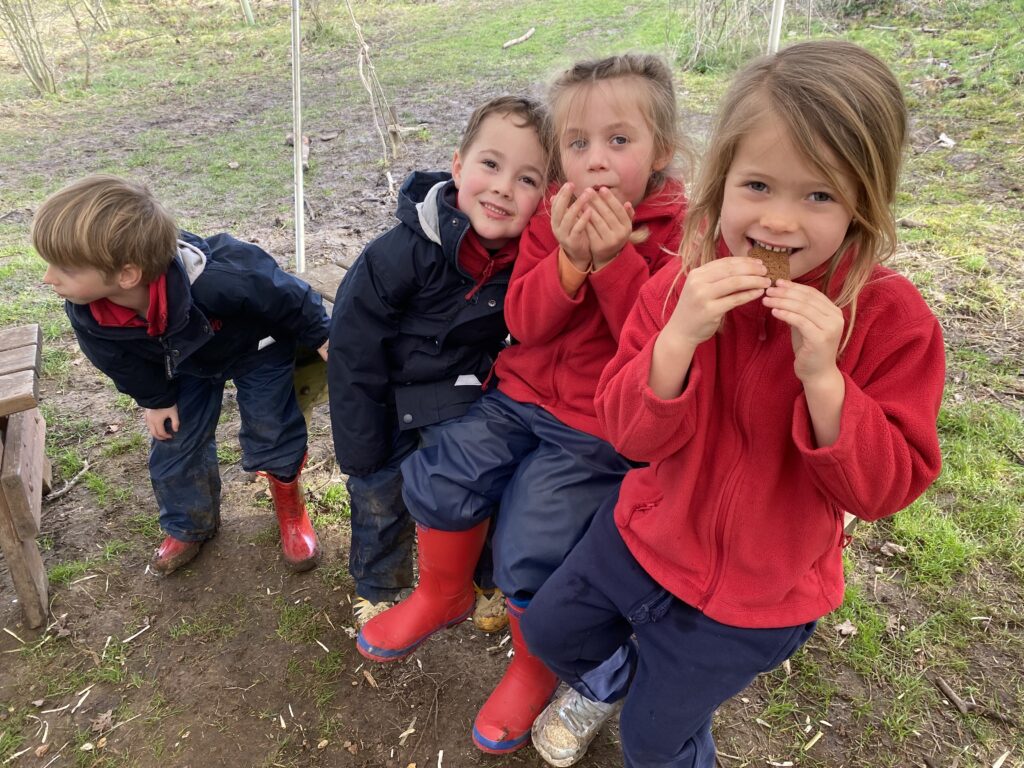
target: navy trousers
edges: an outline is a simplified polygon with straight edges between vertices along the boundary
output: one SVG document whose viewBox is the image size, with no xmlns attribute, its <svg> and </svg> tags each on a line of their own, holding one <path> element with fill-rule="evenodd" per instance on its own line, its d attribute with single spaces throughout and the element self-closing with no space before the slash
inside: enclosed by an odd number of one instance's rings
<svg viewBox="0 0 1024 768">
<path fill-rule="evenodd" d="M 346 485 L 349 494 L 351 517 L 351 542 L 349 558 L 349 570 L 354 581 L 356 595 L 373 602 L 398 600 L 402 591 L 413 586 L 413 544 L 415 540 L 415 525 L 402 497 L 403 481 L 400 467 L 405 458 L 419 447 L 430 445 L 446 422 L 419 429 L 402 431 L 396 435 L 391 456 L 385 466 L 370 474 L 360 477 L 350 476 Z M 489 541 L 483 551 L 477 566 L 475 581 L 483 589 L 494 588 Z"/>
<path fill-rule="evenodd" d="M 602 506 L 583 539 L 535 597 L 521 622 L 527 646 L 568 684 L 592 700 L 611 702 L 626 697 L 619 724 L 626 768 L 714 768 L 715 748 L 711 732 L 711 717 L 722 703 L 745 688 L 758 674 L 769 671 L 790 657 L 812 634 L 816 623 L 776 629 L 748 629 L 719 624 L 671 595 L 647 574 L 627 548 L 613 520 L 614 494 Z"/>
<path fill-rule="evenodd" d="M 520 403 L 493 389 L 477 400 L 465 415 L 441 427 L 435 443 L 410 455 L 402 465 L 405 501 L 413 519 L 427 527 L 449 531 L 467 530 L 492 517 L 494 582 L 515 604 L 525 605 L 582 536 L 603 499 L 614 494 L 630 465 L 605 440 L 569 427 L 538 406 Z"/>
<path fill-rule="evenodd" d="M 239 440 L 242 451 L 242 466 L 247 471 L 263 470 L 280 477 L 292 477 L 298 472 L 307 448 L 307 426 L 296 399 L 293 384 L 295 345 L 277 342 L 256 353 L 256 368 L 250 356 L 238 361 L 234 369 L 247 372 L 235 377 L 230 368 L 224 376 L 213 378 L 179 376 L 178 412 L 180 428 L 169 440 L 152 440 L 149 459 L 151 480 L 159 506 L 160 526 L 165 533 L 183 541 L 203 541 L 213 536 L 219 527 L 221 487 L 215 437 L 226 380 L 234 379 L 241 422 Z"/>
</svg>

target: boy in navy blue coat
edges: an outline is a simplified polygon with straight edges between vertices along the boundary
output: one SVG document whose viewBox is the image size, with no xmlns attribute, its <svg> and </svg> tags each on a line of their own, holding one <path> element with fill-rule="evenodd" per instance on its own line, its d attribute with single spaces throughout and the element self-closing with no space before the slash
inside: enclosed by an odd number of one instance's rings
<svg viewBox="0 0 1024 768">
<path fill-rule="evenodd" d="M 402 499 L 401 461 L 415 449 L 430 443 L 434 427 L 462 415 L 477 398 L 508 332 L 503 315 L 504 299 L 521 234 L 544 194 L 548 156 L 542 138 L 543 111 L 533 100 L 507 96 L 491 100 L 473 112 L 452 162 L 452 173 L 413 172 L 401 187 L 396 215 L 400 223 L 366 247 L 339 287 L 331 321 L 328 373 L 331 421 L 338 465 L 349 477 L 352 535 L 349 566 L 356 588 L 355 616 L 359 626 L 392 605 L 412 583 L 412 548 L 415 527 Z M 500 629 L 505 616 L 487 616 L 478 611 L 477 624 L 485 629 Z M 500 595 L 489 602 L 490 609 L 504 607 Z"/>
<path fill-rule="evenodd" d="M 241 419 L 240 441 L 244 468 L 267 476 L 279 524 L 285 562 L 295 572 L 313 568 L 319 560 L 319 542 L 307 514 L 298 477 L 306 454 L 308 432 L 291 383 L 297 345 L 319 350 L 326 359 L 329 322 L 319 297 L 305 283 L 282 271 L 271 257 L 256 246 L 222 234 L 206 239 L 178 230 L 173 218 L 144 185 L 110 175 L 89 176 L 55 193 L 39 207 L 31 233 L 36 250 L 48 264 L 44 280 L 61 298 L 84 355 L 144 409 L 146 426 L 153 439 L 148 461 L 165 538 L 149 565 L 157 574 L 167 575 L 194 558 L 219 527 L 220 485 L 215 436 L 226 380 L 234 380 Z"/>
</svg>

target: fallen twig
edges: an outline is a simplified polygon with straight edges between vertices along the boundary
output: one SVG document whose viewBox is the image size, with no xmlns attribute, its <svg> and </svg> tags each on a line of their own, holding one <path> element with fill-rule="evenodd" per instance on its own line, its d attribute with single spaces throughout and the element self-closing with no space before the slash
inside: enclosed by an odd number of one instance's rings
<svg viewBox="0 0 1024 768">
<path fill-rule="evenodd" d="M 521 43 L 532 37 L 535 32 L 535 27 L 531 27 L 522 35 L 520 37 L 509 40 L 502 44 L 502 48 L 505 49 Z"/>
<path fill-rule="evenodd" d="M 984 705 L 963 700 L 941 676 L 936 676 L 934 680 L 936 685 L 961 714 L 974 714 L 998 721 L 1013 727 L 1017 725 L 1014 719 Z"/>
<path fill-rule="evenodd" d="M 43 503 L 49 503 L 59 498 L 69 492 L 81 479 L 90 468 L 90 464 L 86 459 L 81 470 L 59 490 L 50 494 L 43 498 Z"/>
</svg>

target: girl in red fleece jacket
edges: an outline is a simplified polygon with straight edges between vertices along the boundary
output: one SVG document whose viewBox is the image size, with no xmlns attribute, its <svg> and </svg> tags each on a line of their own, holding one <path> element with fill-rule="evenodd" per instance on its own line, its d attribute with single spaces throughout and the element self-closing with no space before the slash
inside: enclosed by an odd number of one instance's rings
<svg viewBox="0 0 1024 768">
<path fill-rule="evenodd" d="M 594 392 L 601 370 L 614 354 L 621 329 L 643 283 L 678 249 L 685 201 L 682 185 L 667 174 L 680 145 L 672 73 L 659 57 L 626 55 L 575 65 L 557 80 L 550 93 L 553 144 L 563 186 L 540 208 L 523 235 L 506 299 L 505 318 L 516 343 L 502 351 L 495 366 L 498 389 L 486 392 L 463 417 L 445 426 L 436 444 L 412 454 L 403 465 L 404 499 L 418 525 L 419 584 L 412 597 L 366 624 L 357 639 L 359 651 L 371 660 L 392 661 L 406 656 L 435 631 L 463 620 L 473 606 L 472 572 L 493 516 L 494 579 L 506 596 L 515 656 L 502 680 L 477 715 L 472 738 L 481 751 L 506 753 L 526 745 L 532 722 L 554 692 L 558 679 L 526 649 L 519 631 L 520 617 L 533 595 L 582 536 L 603 499 L 613 494 L 631 465 L 608 443 L 594 411 Z"/>
<path fill-rule="evenodd" d="M 627 474 L 618 496 L 603 505 L 582 541 L 534 599 L 523 629 L 531 649 L 574 688 L 574 699 L 545 711 L 534 725 L 534 743 L 551 764 L 564 767 L 579 759 L 600 723 L 624 699 L 620 734 L 627 767 L 714 766 L 711 717 L 720 704 L 793 654 L 811 634 L 818 618 L 838 607 L 843 597 L 843 510 L 869 521 L 895 513 L 916 499 L 939 474 L 940 456 L 936 425 L 945 373 L 942 335 L 936 319 L 910 281 L 879 265 L 895 248 L 893 206 L 908 117 L 899 86 L 886 66 L 861 48 L 838 40 L 798 44 L 750 64 L 734 81 L 721 108 L 685 227 L 682 274 L 667 268 L 644 286 L 598 387 L 597 414 L 613 445 L 629 458 L 650 463 Z M 787 264 L 789 277 L 771 280 L 763 259 Z"/>
</svg>

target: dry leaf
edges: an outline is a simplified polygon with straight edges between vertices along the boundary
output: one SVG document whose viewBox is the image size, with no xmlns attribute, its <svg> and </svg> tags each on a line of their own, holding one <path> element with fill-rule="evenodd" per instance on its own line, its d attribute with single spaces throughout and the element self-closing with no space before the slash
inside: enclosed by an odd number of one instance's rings
<svg viewBox="0 0 1024 768">
<path fill-rule="evenodd" d="M 377 689 L 378 685 L 376 681 L 372 675 L 369 671 L 364 669 L 363 674 L 368 683 L 374 688 Z"/>
<path fill-rule="evenodd" d="M 898 555 L 906 554 L 906 547 L 887 540 L 880 548 L 880 552 L 887 557 L 892 557 Z"/>
<path fill-rule="evenodd" d="M 44 756 L 48 753 L 50 745 L 48 744 L 43 744 L 36 748 L 34 752 L 35 756 L 40 758 Z"/>
<path fill-rule="evenodd" d="M 108 710 L 108 711 L 101 713 L 98 717 L 91 720 L 90 725 L 92 731 L 101 734 L 113 729 L 112 710 Z"/>
<path fill-rule="evenodd" d="M 847 620 L 836 626 L 836 631 L 844 637 L 856 635 L 858 631 L 855 625 L 849 620 Z"/>
</svg>

